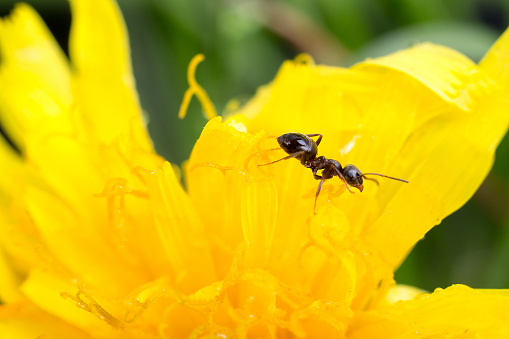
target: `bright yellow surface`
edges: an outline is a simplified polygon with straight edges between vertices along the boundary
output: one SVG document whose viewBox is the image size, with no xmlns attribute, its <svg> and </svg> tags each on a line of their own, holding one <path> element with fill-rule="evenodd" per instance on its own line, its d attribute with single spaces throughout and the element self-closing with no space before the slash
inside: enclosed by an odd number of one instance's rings
<svg viewBox="0 0 509 339">
<path fill-rule="evenodd" d="M 284 63 L 271 84 L 261 87 L 252 100 L 223 119 L 217 116 L 209 98 L 193 77 L 202 55 L 192 60 L 188 74 L 189 89 L 182 105 L 181 116 L 195 94 L 210 118 L 182 173 L 187 187 L 183 189 L 177 168 L 155 154 L 146 130 L 134 85 L 124 24 L 115 2 L 100 0 L 72 0 L 71 61 L 67 61 L 37 14 L 27 5 L 19 5 L 11 17 L 0 21 L 0 48 L 4 62 L 0 65 L 0 119 L 24 154 L 19 156 L 5 144 L 0 144 L 0 159 L 6 175 L 0 178 L 0 297 L 5 304 L 0 307 L 0 333 L 6 338 L 478 338 L 503 338 L 509 332 L 507 307 L 509 292 L 474 290 L 460 284 L 427 295 L 412 287 L 395 285 L 392 274 L 418 240 L 471 197 L 488 172 L 497 146 L 509 123 L 508 81 L 509 36 L 506 32 L 478 66 L 452 49 L 425 43 L 385 57 L 364 61 L 349 69 L 315 65 L 307 55 Z M 274 137 L 289 131 L 324 134 L 318 154 L 358 166 L 363 172 L 375 172 L 410 180 L 408 184 L 379 177 L 380 186 L 366 181 L 364 193 L 349 194 L 338 178 L 327 181 L 312 213 L 317 184 L 310 171 L 293 159 L 262 167 L 258 166 L 284 157 Z"/>
</svg>

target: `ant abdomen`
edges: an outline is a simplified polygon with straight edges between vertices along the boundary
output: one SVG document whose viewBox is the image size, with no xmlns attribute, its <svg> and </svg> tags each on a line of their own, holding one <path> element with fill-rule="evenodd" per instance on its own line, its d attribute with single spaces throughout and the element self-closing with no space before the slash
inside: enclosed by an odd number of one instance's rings
<svg viewBox="0 0 509 339">
<path fill-rule="evenodd" d="M 306 162 L 315 158 L 317 153 L 317 144 L 308 136 L 303 134 L 297 133 L 287 133 L 278 137 L 277 140 L 280 146 L 287 154 L 291 155 L 298 154 L 298 155 L 293 156 L 298 160 L 304 165 Z"/>
</svg>

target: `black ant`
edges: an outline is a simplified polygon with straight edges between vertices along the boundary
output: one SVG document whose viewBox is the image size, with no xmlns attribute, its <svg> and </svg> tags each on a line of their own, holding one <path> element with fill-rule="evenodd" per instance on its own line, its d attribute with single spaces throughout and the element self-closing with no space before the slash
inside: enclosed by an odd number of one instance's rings
<svg viewBox="0 0 509 339">
<path fill-rule="evenodd" d="M 324 181 L 337 176 L 344 182 L 347 189 L 350 193 L 354 193 L 349 187 L 349 185 L 356 188 L 361 192 L 363 191 L 363 178 L 374 181 L 378 184 L 377 180 L 371 178 L 367 178 L 366 175 L 375 175 L 407 183 L 409 181 L 376 173 L 362 173 L 356 166 L 349 164 L 344 167 L 336 160 L 326 158 L 322 156 L 317 157 L 317 147 L 321 142 L 323 135 L 319 134 L 286 133 L 278 137 L 277 140 L 281 148 L 289 155 L 281 159 L 265 164 L 258 166 L 266 166 L 284 160 L 294 158 L 300 161 L 302 165 L 312 170 L 314 178 L 320 181 L 315 197 L 314 210 L 316 215 L 316 203 Z M 321 175 L 316 174 L 319 170 L 323 170 Z M 316 143 L 311 137 L 318 137 Z"/>
</svg>

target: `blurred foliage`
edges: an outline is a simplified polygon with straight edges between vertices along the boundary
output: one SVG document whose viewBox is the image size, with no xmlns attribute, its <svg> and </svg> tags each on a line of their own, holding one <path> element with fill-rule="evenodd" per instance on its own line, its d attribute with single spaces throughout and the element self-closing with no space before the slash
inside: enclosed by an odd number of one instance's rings
<svg viewBox="0 0 509 339">
<path fill-rule="evenodd" d="M 198 67 L 197 80 L 207 90 L 220 113 L 231 98 L 246 100 L 253 95 L 257 87 L 272 80 L 282 62 L 303 51 L 311 54 L 317 62 L 341 66 L 348 66 L 362 59 L 386 54 L 422 41 L 429 41 L 449 46 L 478 61 L 509 23 L 509 0 L 287 0 L 283 1 L 241 0 L 119 0 L 129 31 L 135 76 L 142 104 L 150 120 L 149 129 L 157 150 L 170 161 L 179 164 L 187 158 L 206 121 L 194 99 L 185 120 L 177 120 L 177 113 L 186 85 L 186 69 L 191 58 L 198 53 L 205 53 L 206 61 Z M 509 288 L 509 220 L 507 212 L 509 185 L 509 140 L 504 140 L 498 151 L 494 169 L 480 190 L 466 206 L 428 233 L 426 240 L 419 243 L 396 274 L 397 281 L 430 290 L 456 283 L 464 283 L 474 287 L 495 288 Z M 70 21 L 69 4 L 63 0 L 27 0 L 39 11 L 66 52 Z M 13 0 L 0 0 L 0 14 L 6 15 L 13 6 Z"/>
</svg>

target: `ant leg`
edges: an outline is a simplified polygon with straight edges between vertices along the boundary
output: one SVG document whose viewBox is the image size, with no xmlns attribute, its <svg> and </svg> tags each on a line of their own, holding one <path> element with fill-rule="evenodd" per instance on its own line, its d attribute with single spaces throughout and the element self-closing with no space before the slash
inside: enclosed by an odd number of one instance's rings
<svg viewBox="0 0 509 339">
<path fill-rule="evenodd" d="M 346 180 L 342 174 L 334 167 L 332 167 L 336 173 L 337 176 L 344 182 L 347 189 L 350 193 L 354 194 L 356 193 L 352 191 L 349 187 Z"/>
<path fill-rule="evenodd" d="M 305 153 L 305 151 L 299 151 L 301 152 L 297 152 L 290 155 L 281 159 L 268 163 L 259 165 L 257 166 L 264 166 L 276 163 L 283 160 L 286 160 L 297 157 Z"/>
<path fill-rule="evenodd" d="M 319 137 L 316 142 L 315 142 L 317 146 L 319 145 L 322 139 L 323 135 L 321 134 L 308 134 L 305 136 L 312 137 L 319 136 Z"/>
<path fill-rule="evenodd" d="M 316 209 L 317 199 L 321 190 L 323 183 L 325 179 L 323 177 L 319 177 L 322 179 L 321 180 L 318 187 L 315 197 L 314 208 L 314 215 L 316 215 Z M 316 178 L 320 176 L 315 176 L 315 178 Z"/>
</svg>

